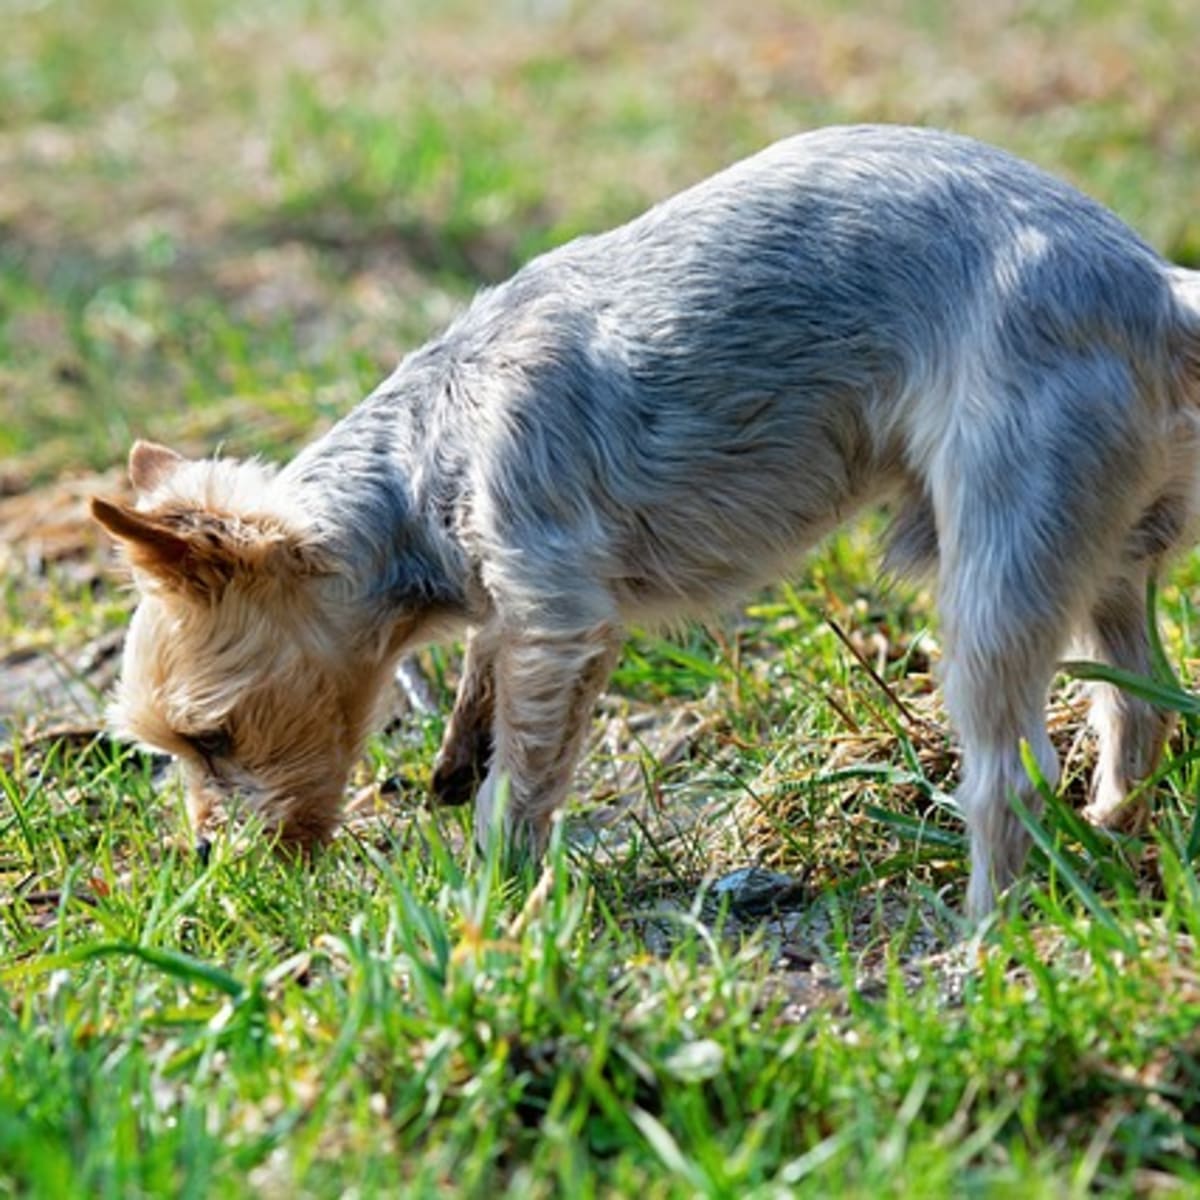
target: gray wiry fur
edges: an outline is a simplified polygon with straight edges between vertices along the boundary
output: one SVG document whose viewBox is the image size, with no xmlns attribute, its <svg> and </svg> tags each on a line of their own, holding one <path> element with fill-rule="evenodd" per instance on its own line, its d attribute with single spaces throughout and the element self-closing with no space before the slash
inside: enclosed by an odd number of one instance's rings
<svg viewBox="0 0 1200 1200">
<path fill-rule="evenodd" d="M 865 503 L 889 498 L 897 508 L 889 561 L 896 568 L 936 570 L 945 646 L 944 693 L 966 756 L 959 800 L 972 833 L 971 911 L 982 914 L 1019 869 L 1025 842 L 1006 798 L 1011 789 L 1032 800 L 1017 748 L 1026 738 L 1049 779 L 1058 774 L 1042 711 L 1055 660 L 1071 637 L 1083 637 L 1106 659 L 1136 671 L 1147 665 L 1143 583 L 1182 536 L 1195 505 L 1200 359 L 1199 277 L 1169 266 L 1112 214 L 1067 185 L 1004 153 L 963 138 L 912 128 L 829 128 L 781 142 L 604 235 L 581 238 L 532 262 L 505 284 L 482 294 L 442 337 L 409 356 L 368 400 L 282 472 L 276 481 L 308 516 L 310 537 L 339 563 L 338 628 L 329 639 L 384 646 L 397 621 L 431 617 L 414 636 L 471 629 L 469 663 L 434 782 L 448 797 L 461 798 L 475 768 L 487 773 L 477 803 L 477 829 L 486 836 L 498 777 L 511 781 L 510 833 L 538 844 L 567 788 L 591 707 L 615 658 L 622 625 L 713 610 L 786 571 L 806 548 Z M 1142 702 L 1102 692 L 1095 713 L 1103 744 L 1091 815 L 1114 820 L 1131 783 L 1155 763 L 1165 724 Z"/>
</svg>

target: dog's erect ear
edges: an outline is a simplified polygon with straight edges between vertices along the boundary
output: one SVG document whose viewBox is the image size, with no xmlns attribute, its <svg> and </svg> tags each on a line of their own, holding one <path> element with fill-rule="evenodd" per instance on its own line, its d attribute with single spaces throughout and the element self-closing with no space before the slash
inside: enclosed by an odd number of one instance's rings
<svg viewBox="0 0 1200 1200">
<path fill-rule="evenodd" d="M 187 461 L 184 457 L 162 445 L 147 441 L 139 440 L 131 448 L 128 465 L 130 480 L 140 493 L 150 492 L 164 482 L 176 469 Z"/>
<path fill-rule="evenodd" d="M 198 511 L 144 512 L 96 497 L 90 502 L 93 517 L 122 543 L 132 567 L 151 576 L 159 585 L 173 591 L 213 599 L 237 575 L 260 582 L 294 583 L 298 577 L 325 574 L 332 569 L 319 554 L 297 537 L 270 523 Z"/>
<path fill-rule="evenodd" d="M 93 497 L 91 501 L 92 516 L 123 544 L 132 567 L 147 573 L 172 590 L 211 595 L 228 581 L 235 567 L 235 558 L 225 547 L 218 530 L 197 530 L 175 525 L 151 514 L 142 513 L 124 505 Z"/>
</svg>

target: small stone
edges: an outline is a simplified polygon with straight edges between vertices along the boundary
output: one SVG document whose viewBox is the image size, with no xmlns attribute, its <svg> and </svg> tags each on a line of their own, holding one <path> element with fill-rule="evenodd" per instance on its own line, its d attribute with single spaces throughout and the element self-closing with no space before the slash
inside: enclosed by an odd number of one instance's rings
<svg viewBox="0 0 1200 1200">
<path fill-rule="evenodd" d="M 732 911 L 737 915 L 764 915 L 774 910 L 795 906 L 806 898 L 807 890 L 803 878 L 753 866 L 736 869 L 714 882 L 712 894 L 719 899 L 727 897 Z"/>
</svg>

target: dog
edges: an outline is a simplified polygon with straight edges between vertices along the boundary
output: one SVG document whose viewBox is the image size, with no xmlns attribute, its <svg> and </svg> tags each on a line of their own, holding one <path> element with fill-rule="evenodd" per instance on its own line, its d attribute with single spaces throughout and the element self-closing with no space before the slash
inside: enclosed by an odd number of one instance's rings
<svg viewBox="0 0 1200 1200">
<path fill-rule="evenodd" d="M 944 650 L 941 685 L 965 758 L 957 799 L 971 837 L 967 911 L 982 917 L 1021 870 L 1027 839 L 1009 796 L 1037 805 L 1019 748 L 1024 740 L 1051 785 L 1059 774 L 1043 711 L 1056 663 L 1069 642 L 1128 672 L 1150 668 L 1145 587 L 1184 539 L 1197 504 L 1200 391 L 1200 274 L 1169 265 L 1107 209 L 1029 163 L 964 137 L 915 128 L 868 126 L 813 131 L 773 145 L 607 233 L 582 237 L 531 261 L 505 284 L 483 291 L 443 335 L 409 355 L 365 401 L 282 470 L 231 460 L 190 461 L 159 445 L 138 442 L 128 460 L 137 506 L 94 500 L 94 516 L 122 545 L 140 593 L 111 715 L 117 731 L 180 758 L 192 822 L 202 828 L 214 797 L 238 793 L 290 844 L 316 845 L 334 832 L 346 781 L 399 657 L 428 640 L 466 637 L 464 668 L 431 785 L 445 803 L 476 797 L 476 831 L 537 853 L 567 792 L 595 702 L 620 652 L 623 627 L 711 613 L 784 574 L 804 550 L 865 505 L 887 502 L 894 513 L 883 564 L 894 573 L 935 576 Z M 1131 786 L 1155 767 L 1168 720 L 1145 701 L 1100 685 L 1091 708 L 1100 748 L 1087 815 L 1102 826 L 1122 818 Z M 492 820 L 501 786 L 509 790 L 502 820 Z"/>
</svg>

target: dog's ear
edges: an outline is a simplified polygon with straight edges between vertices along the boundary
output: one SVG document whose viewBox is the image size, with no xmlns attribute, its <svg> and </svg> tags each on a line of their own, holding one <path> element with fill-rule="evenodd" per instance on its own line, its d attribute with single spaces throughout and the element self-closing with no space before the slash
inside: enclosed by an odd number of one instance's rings
<svg viewBox="0 0 1200 1200">
<path fill-rule="evenodd" d="M 167 590 L 212 599 L 236 576 L 261 584 L 294 583 L 298 577 L 329 573 L 331 569 L 322 556 L 297 537 L 273 524 L 201 511 L 144 512 L 96 497 L 91 500 L 92 516 L 121 543 L 133 567 Z"/>
<path fill-rule="evenodd" d="M 92 516 L 122 544 L 131 565 L 170 590 L 210 595 L 220 590 L 233 575 L 237 558 L 230 552 L 218 528 L 191 528 L 166 520 L 160 515 L 143 513 L 124 505 L 93 497 L 91 503 Z"/>
<path fill-rule="evenodd" d="M 128 469 L 131 482 L 139 493 L 149 492 L 161 485 L 176 469 L 187 461 L 184 457 L 162 445 L 144 440 L 139 440 L 134 443 L 129 454 Z"/>
</svg>

